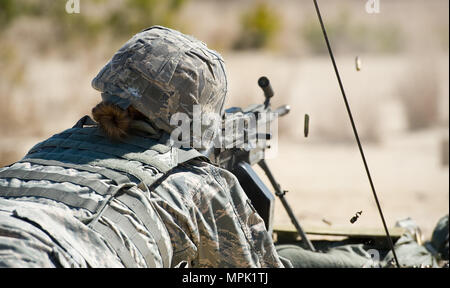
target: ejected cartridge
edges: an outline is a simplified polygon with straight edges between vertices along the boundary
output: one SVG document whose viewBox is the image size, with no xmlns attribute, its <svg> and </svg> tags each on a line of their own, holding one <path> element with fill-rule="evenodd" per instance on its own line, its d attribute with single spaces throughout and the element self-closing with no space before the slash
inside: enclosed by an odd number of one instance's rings
<svg viewBox="0 0 450 288">
<path fill-rule="evenodd" d="M 359 56 L 358 55 L 355 59 L 355 66 L 357 71 L 360 71 L 361 70 L 362 62 Z"/>
<path fill-rule="evenodd" d="M 309 131 L 309 115 L 307 114 L 305 114 L 304 123 L 304 137 L 308 137 Z"/>
</svg>

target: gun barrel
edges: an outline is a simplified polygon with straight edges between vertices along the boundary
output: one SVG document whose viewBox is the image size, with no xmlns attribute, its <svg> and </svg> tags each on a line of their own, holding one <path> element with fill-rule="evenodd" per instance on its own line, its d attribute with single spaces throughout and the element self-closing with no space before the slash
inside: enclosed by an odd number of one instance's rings
<svg viewBox="0 0 450 288">
<path fill-rule="evenodd" d="M 281 117 L 289 113 L 291 108 L 290 107 L 289 105 L 284 105 L 279 107 L 273 112 L 278 114 L 278 117 Z"/>
<path fill-rule="evenodd" d="M 269 98 L 273 97 L 274 93 L 269 80 L 267 77 L 263 76 L 259 78 L 258 83 L 258 84 L 263 91 L 266 99 Z"/>
</svg>

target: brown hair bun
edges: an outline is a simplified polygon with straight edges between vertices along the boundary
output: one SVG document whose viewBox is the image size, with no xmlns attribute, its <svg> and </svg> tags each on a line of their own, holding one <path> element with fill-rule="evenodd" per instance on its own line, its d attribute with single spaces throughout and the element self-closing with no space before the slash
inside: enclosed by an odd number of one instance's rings
<svg viewBox="0 0 450 288">
<path fill-rule="evenodd" d="M 124 138 L 128 135 L 130 124 L 133 119 L 128 110 L 124 110 L 114 104 L 110 103 L 101 102 L 95 106 L 92 110 L 92 114 L 95 121 L 99 123 L 100 128 L 106 133 L 109 138 L 115 140 L 119 140 Z"/>
</svg>

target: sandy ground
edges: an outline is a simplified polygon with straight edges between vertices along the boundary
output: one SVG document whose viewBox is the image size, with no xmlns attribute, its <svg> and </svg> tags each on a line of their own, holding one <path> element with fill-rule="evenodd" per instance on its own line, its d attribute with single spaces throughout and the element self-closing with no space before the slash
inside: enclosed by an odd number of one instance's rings
<svg viewBox="0 0 450 288">
<path fill-rule="evenodd" d="M 382 223 L 356 145 L 314 145 L 304 141 L 279 141 L 279 157 L 268 161 L 283 189 L 290 191 L 286 196 L 302 224 L 311 226 L 328 227 L 323 221 L 324 219 L 336 226 L 367 227 L 382 228 Z M 427 135 L 410 135 L 394 139 L 381 146 L 366 145 L 365 151 L 380 202 L 389 227 L 394 226 L 397 220 L 410 217 L 417 222 L 425 237 L 429 237 L 436 222 L 449 211 L 449 173 L 448 166 L 444 167 L 440 165 L 440 158 L 436 148 L 435 134 L 440 132 L 426 132 Z M 289 219 L 280 202 L 277 202 L 275 213 L 275 224 L 290 223 Z M 350 224 L 349 220 L 356 212 L 362 210 L 363 214 L 354 225 Z"/>
</svg>

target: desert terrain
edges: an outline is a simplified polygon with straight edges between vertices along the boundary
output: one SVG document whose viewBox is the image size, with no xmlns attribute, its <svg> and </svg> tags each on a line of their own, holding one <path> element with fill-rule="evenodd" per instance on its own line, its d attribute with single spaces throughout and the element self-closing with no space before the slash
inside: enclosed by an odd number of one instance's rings
<svg viewBox="0 0 450 288">
<path fill-rule="evenodd" d="M 340 30 L 330 29 L 331 44 L 336 43 L 336 59 L 362 141 L 373 178 L 388 226 L 393 227 L 397 220 L 410 217 L 420 226 L 425 238 L 429 238 L 434 226 L 440 218 L 449 212 L 448 128 L 449 80 L 448 36 L 442 36 L 441 29 L 448 34 L 448 1 L 396 1 L 392 3 L 381 0 L 382 9 L 380 15 L 368 15 L 359 1 L 343 1 L 338 5 L 332 1 L 323 1 L 323 14 L 330 23 L 334 23 L 344 6 L 353 24 L 345 27 L 360 27 L 359 22 L 371 28 L 364 33 L 375 33 L 374 27 L 386 25 L 402 32 L 401 49 L 389 46 L 394 40 L 387 38 L 379 43 L 347 47 L 335 33 Z M 251 50 L 235 50 L 229 44 L 239 30 L 239 16 L 258 1 L 188 1 L 177 18 L 187 32 L 202 40 L 220 52 L 226 61 L 229 83 L 227 106 L 242 106 L 263 102 L 263 95 L 256 84 L 258 77 L 265 75 L 270 79 L 275 92 L 273 106 L 289 104 L 292 111 L 279 121 L 277 157 L 267 160 L 283 189 L 288 190 L 287 198 L 302 224 L 327 227 L 329 221 L 333 226 L 376 227 L 381 229 L 382 225 L 351 129 L 330 59 L 327 54 L 314 52 L 314 45 L 293 39 L 302 25 L 318 25 L 312 4 L 307 1 L 286 1 L 265 1 L 277 9 L 283 24 L 275 41 L 265 49 Z M 35 144 L 64 129 L 70 127 L 100 101 L 100 94 L 89 85 L 92 79 L 124 41 L 114 41 L 114 36 L 103 36 L 93 44 L 74 42 L 67 51 L 66 45 L 53 37 L 53 26 L 44 15 L 39 18 L 20 17 L 7 29 L 3 30 L 0 44 L 0 165 L 7 165 L 19 159 Z M 417 103 L 425 112 L 417 115 L 426 125 L 417 129 L 411 129 L 410 107 L 404 103 Z M 275 225 L 288 223 L 289 219 L 281 204 L 276 203 Z M 306 139 L 303 134 L 304 114 L 310 115 L 310 133 Z M 364 212 L 353 226 L 348 220 L 358 211 Z M 355 70 L 355 56 L 362 60 L 362 71 Z M 388 50 L 372 50 L 372 45 L 380 45 Z M 188 20 L 200 12 L 202 16 L 195 21 Z"/>
</svg>

